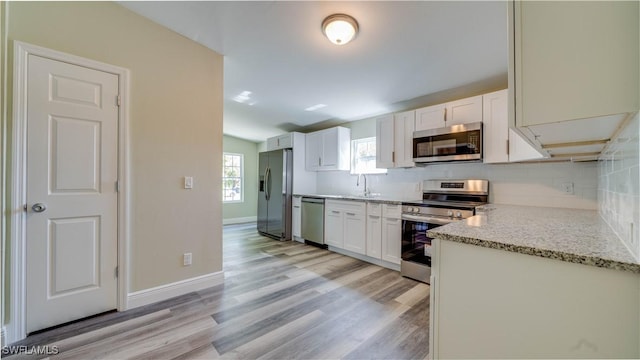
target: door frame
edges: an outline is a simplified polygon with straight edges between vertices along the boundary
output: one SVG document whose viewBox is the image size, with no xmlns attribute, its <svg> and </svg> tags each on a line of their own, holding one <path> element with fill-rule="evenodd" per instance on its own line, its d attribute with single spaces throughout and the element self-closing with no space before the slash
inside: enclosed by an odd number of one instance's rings
<svg viewBox="0 0 640 360">
<path fill-rule="evenodd" d="M 117 291 L 117 311 L 123 311 L 128 308 L 127 299 L 129 287 L 129 246 L 130 242 L 129 223 L 130 206 L 129 183 L 129 85 L 130 78 L 128 69 L 14 40 L 13 87 L 13 107 L 11 157 L 11 175 L 12 183 L 10 188 L 11 200 L 9 214 L 11 252 L 10 257 L 11 275 L 9 281 L 10 297 L 8 297 L 10 321 L 7 325 L 7 344 L 26 338 L 26 210 L 26 157 L 27 147 L 26 136 L 28 56 L 34 55 L 113 74 L 119 77 L 119 92 L 121 101 L 118 112 L 118 178 L 119 190 L 117 194 L 117 264 L 118 268 Z"/>
</svg>

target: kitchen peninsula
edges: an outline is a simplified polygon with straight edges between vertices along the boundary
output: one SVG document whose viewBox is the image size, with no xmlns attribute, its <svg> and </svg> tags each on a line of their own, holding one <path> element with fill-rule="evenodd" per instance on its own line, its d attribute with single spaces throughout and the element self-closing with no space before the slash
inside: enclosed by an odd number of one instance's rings
<svg viewBox="0 0 640 360">
<path fill-rule="evenodd" d="M 640 264 L 595 211 L 499 205 L 488 205 L 474 217 L 429 231 L 429 236 L 435 237 L 431 286 L 431 358 L 639 358 L 640 351 Z"/>
</svg>

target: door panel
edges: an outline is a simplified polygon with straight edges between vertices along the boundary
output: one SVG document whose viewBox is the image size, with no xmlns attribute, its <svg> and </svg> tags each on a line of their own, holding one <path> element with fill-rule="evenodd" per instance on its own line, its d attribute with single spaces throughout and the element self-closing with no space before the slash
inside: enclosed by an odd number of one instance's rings
<svg viewBox="0 0 640 360">
<path fill-rule="evenodd" d="M 99 252 L 100 246 L 100 217 L 89 217 L 86 218 L 50 219 L 51 235 L 49 239 L 50 258 L 49 269 L 52 279 L 48 296 L 52 297 L 73 291 L 80 291 L 93 289 L 99 286 L 100 264 Z"/>
<path fill-rule="evenodd" d="M 52 181 L 50 188 L 52 193 L 100 192 L 99 186 L 100 172 L 100 143 L 101 135 L 100 122 L 83 119 L 75 119 L 52 116 L 50 120 L 51 136 L 50 140 L 51 146 L 51 173 L 49 177 Z"/>
<path fill-rule="evenodd" d="M 257 224 L 257 228 L 259 232 L 267 232 L 268 206 L 267 208 L 268 203 L 266 198 L 267 174 L 266 172 L 269 164 L 269 158 L 268 153 L 264 152 L 259 153 L 259 165 L 258 169 L 259 183 L 258 195 Z"/>
<path fill-rule="evenodd" d="M 115 274 L 117 263 L 117 203 L 116 182 L 118 178 L 117 150 L 118 110 L 116 100 L 118 93 L 118 76 L 116 75 L 29 54 L 27 88 L 27 168 L 26 279 L 26 327 L 30 332 L 117 308 L 117 280 Z M 34 204 L 44 204 L 40 212 L 31 209 Z"/>
<path fill-rule="evenodd" d="M 284 154 L 283 150 L 277 150 L 269 153 L 269 191 L 270 197 L 268 203 L 268 213 L 269 219 L 267 232 L 280 238 L 284 232 L 284 219 L 283 217 L 286 192 L 284 190 Z"/>
</svg>

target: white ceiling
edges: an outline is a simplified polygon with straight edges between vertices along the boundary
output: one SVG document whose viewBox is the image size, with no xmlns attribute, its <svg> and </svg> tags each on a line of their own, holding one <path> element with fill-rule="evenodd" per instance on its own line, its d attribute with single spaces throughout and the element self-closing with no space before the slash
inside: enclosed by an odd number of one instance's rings
<svg viewBox="0 0 640 360">
<path fill-rule="evenodd" d="M 224 55 L 224 133 L 253 141 L 263 141 L 269 137 L 329 120 L 341 122 L 356 120 L 394 111 L 397 103 L 505 75 L 507 71 L 507 2 L 409 1 L 332 2 L 326 1 L 260 1 L 256 2 L 236 1 L 162 1 L 120 2 L 131 10 L 171 29 Z M 323 18 L 334 13 L 346 13 L 356 18 L 361 29 L 355 40 L 344 46 L 333 45 L 323 35 L 320 28 Z M 233 98 L 244 91 L 251 91 L 250 99 L 244 103 L 235 102 Z M 311 112 L 303 110 L 317 104 L 327 104 L 324 108 Z"/>
</svg>

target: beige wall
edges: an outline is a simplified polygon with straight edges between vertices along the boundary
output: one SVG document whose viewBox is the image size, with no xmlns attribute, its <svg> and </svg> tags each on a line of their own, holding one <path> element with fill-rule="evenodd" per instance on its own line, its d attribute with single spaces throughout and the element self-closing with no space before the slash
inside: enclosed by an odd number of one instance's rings
<svg viewBox="0 0 640 360">
<path fill-rule="evenodd" d="M 130 99 L 130 158 L 131 192 L 130 291 L 137 291 L 222 270 L 221 203 L 223 60 L 221 55 L 162 27 L 112 2 L 8 2 L 4 20 L 8 22 L 9 74 L 13 73 L 11 65 L 13 39 L 130 69 L 131 78 Z M 183 176 L 194 176 L 194 190 L 181 189 Z M 182 267 L 183 252 L 193 252 L 193 266 Z"/>
<path fill-rule="evenodd" d="M 223 146 L 224 152 L 243 154 L 244 162 L 244 201 L 239 203 L 223 203 L 223 219 L 236 219 L 241 218 L 256 217 L 257 213 L 258 179 L 257 171 L 258 165 L 258 144 L 253 142 L 226 135 L 223 138 Z"/>
</svg>

